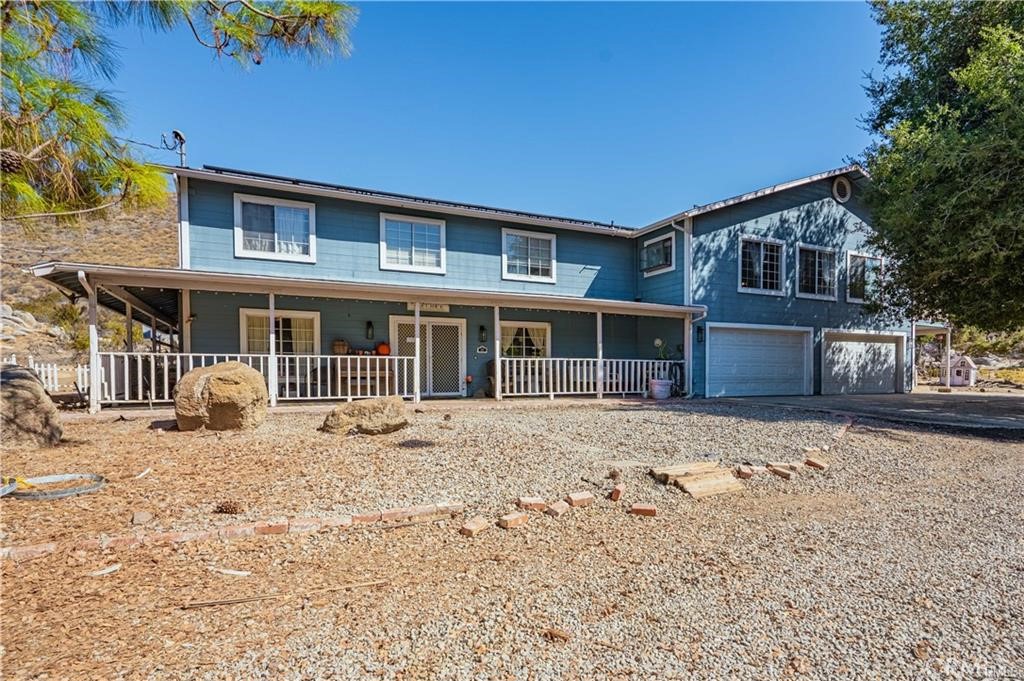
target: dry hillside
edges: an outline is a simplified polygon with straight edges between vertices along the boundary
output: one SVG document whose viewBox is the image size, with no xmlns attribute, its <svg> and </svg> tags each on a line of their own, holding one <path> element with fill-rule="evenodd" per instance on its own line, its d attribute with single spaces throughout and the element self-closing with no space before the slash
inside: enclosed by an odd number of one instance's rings
<svg viewBox="0 0 1024 681">
<path fill-rule="evenodd" d="M 74 312 L 66 310 L 66 299 L 51 286 L 25 271 L 29 265 L 50 260 L 60 260 L 145 266 L 175 266 L 177 262 L 177 218 L 174 197 L 170 195 L 164 205 L 136 211 L 115 210 L 101 216 L 83 218 L 76 224 L 58 224 L 51 220 L 26 224 L 16 221 L 0 222 L 0 301 L 17 310 L 28 311 L 44 324 L 41 330 L 27 332 L 5 316 L 2 332 L 2 354 L 30 354 L 47 361 L 69 361 L 76 353 Z M 64 335 L 42 329 L 65 326 Z M 107 323 L 107 334 L 115 332 Z"/>
</svg>

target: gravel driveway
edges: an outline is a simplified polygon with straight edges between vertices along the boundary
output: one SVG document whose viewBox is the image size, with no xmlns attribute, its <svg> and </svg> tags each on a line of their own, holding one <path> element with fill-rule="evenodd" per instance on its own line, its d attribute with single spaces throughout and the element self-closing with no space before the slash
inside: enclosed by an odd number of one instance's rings
<svg viewBox="0 0 1024 681">
<path fill-rule="evenodd" d="M 449 421 L 429 411 L 402 437 L 449 444 L 402 448 L 391 463 L 394 486 L 372 481 L 382 463 L 359 437 L 345 445 L 350 458 L 369 457 L 377 463 L 351 464 L 353 497 L 378 495 L 381 502 L 416 502 L 446 485 L 474 511 L 501 512 L 516 493 L 562 494 L 601 480 L 612 460 L 622 463 L 629 501 L 656 502 L 659 518 L 636 518 L 606 499 L 556 520 L 535 513 L 527 527 L 508 532 L 493 528 L 471 540 L 457 535 L 458 522 L 213 543 L 50 558 L 2 568 L 6 593 L 18 592 L 19 607 L 2 610 L 4 678 L 105 678 L 442 679 L 1021 678 L 1024 674 L 1024 449 L 1020 443 L 858 423 L 829 455 L 831 468 L 788 481 L 756 476 L 743 492 L 698 501 L 654 483 L 645 473 L 647 464 L 677 462 L 706 452 L 730 459 L 790 457 L 800 445 L 828 443 L 839 422 L 823 415 L 722 405 L 682 405 L 671 408 L 602 407 L 455 412 Z M 279 592 L 298 594 L 292 598 L 193 610 L 179 609 L 188 600 Z M 336 593 L 313 593 L 316 589 L 371 579 L 389 579 L 387 586 Z M 209 565 L 252 572 L 247 578 L 210 572 Z M 103 578 L 86 574 L 117 561 L 123 568 Z"/>
</svg>

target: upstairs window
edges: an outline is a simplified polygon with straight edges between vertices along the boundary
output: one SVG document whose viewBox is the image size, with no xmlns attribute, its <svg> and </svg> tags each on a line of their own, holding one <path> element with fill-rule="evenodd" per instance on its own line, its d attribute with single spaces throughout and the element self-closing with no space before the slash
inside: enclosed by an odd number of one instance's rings
<svg viewBox="0 0 1024 681">
<path fill-rule="evenodd" d="M 396 270 L 440 274 L 444 274 L 446 269 L 445 221 L 436 219 L 393 214 L 380 214 L 380 268 L 386 270 Z"/>
<path fill-rule="evenodd" d="M 783 295 L 784 265 L 784 246 L 782 242 L 754 237 L 740 237 L 740 274 L 738 290 L 742 292 L 757 293 L 769 295 Z"/>
<path fill-rule="evenodd" d="M 316 262 L 315 221 L 315 204 L 252 195 L 234 194 L 235 243 L 235 256 L 242 257 L 307 262 Z"/>
<path fill-rule="evenodd" d="M 304 355 L 319 354 L 319 312 L 279 310 L 275 312 L 275 329 L 276 353 L 284 355 Z M 248 354 L 270 354 L 269 314 L 268 310 L 242 308 L 240 312 L 241 318 L 241 335 L 240 344 L 241 352 Z"/>
<path fill-rule="evenodd" d="M 645 277 L 674 270 L 675 232 L 643 242 L 643 246 L 640 252 L 640 267 Z"/>
<path fill-rule="evenodd" d="M 836 276 L 835 263 L 836 255 L 834 250 L 816 246 L 800 245 L 798 249 L 798 286 L 797 297 L 835 300 L 836 294 Z"/>
<path fill-rule="evenodd" d="M 549 323 L 529 322 L 513 322 L 503 321 L 501 325 L 502 357 L 550 357 L 550 327 Z"/>
<path fill-rule="evenodd" d="M 882 258 L 863 254 L 848 252 L 847 298 L 848 302 L 864 303 L 876 297 L 880 286 L 882 263 Z"/>
<path fill-rule="evenodd" d="M 502 229 L 503 245 L 502 260 L 503 279 L 555 283 L 556 251 L 556 236 L 549 234 L 507 229 Z"/>
</svg>

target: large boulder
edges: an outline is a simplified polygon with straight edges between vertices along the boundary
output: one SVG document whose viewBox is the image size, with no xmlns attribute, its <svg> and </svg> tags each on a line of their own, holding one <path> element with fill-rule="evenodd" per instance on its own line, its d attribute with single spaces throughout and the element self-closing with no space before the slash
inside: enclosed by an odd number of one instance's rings
<svg viewBox="0 0 1024 681">
<path fill-rule="evenodd" d="M 337 407 L 328 414 L 321 428 L 324 432 L 344 435 L 352 433 L 375 435 L 390 433 L 405 427 L 409 424 L 404 403 L 401 397 L 393 396 L 391 397 L 370 399 L 351 402 Z"/>
<path fill-rule="evenodd" d="M 4 365 L 0 371 L 0 411 L 2 411 L 2 435 L 5 442 L 42 447 L 56 445 L 62 438 L 63 430 L 60 415 L 38 375 L 32 369 L 14 365 Z"/>
<path fill-rule="evenodd" d="M 240 362 L 230 361 L 191 370 L 181 377 L 174 390 L 175 414 L 179 430 L 186 431 L 204 428 L 211 430 L 239 430 L 255 428 L 263 422 L 266 416 L 269 396 L 264 378 L 260 372 Z"/>
</svg>

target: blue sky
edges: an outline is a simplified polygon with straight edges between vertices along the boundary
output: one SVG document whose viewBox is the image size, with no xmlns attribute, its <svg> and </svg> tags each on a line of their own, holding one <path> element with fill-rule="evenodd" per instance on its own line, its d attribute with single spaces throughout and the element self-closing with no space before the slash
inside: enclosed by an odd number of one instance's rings
<svg viewBox="0 0 1024 681">
<path fill-rule="evenodd" d="M 867 107 L 862 75 L 876 66 L 880 34 L 865 3 L 582 4 L 360 4 L 351 57 L 318 64 L 272 55 L 262 66 L 242 69 L 230 60 L 219 61 L 184 32 L 161 34 L 133 27 L 114 31 L 124 64 L 112 86 L 127 107 L 129 137 L 156 143 L 161 131 L 179 128 L 188 136 L 189 165 L 214 164 L 386 190 L 639 226 L 691 206 L 837 166 L 861 151 L 869 139 L 857 121 Z M 152 152 L 150 158 L 172 163 L 176 157 Z"/>
</svg>

